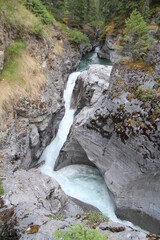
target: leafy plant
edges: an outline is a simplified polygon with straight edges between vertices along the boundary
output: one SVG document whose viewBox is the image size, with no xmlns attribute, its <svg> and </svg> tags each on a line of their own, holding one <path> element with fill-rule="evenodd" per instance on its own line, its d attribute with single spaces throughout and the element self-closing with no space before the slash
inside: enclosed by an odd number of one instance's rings
<svg viewBox="0 0 160 240">
<path fill-rule="evenodd" d="M 44 5 L 38 0 L 23 0 L 24 3 L 26 7 L 38 17 L 40 18 L 43 23 L 49 25 L 47 24 L 51 24 L 53 18 L 49 13 Z"/>
<path fill-rule="evenodd" d="M 108 222 L 109 220 L 109 218 L 108 217 L 103 215 L 101 212 L 91 211 L 83 214 L 84 216 L 84 220 L 86 220 L 86 224 L 90 226 L 94 225 L 94 224 L 98 225 L 103 222 Z"/>
<path fill-rule="evenodd" d="M 69 229 L 62 231 L 58 230 L 54 232 L 55 240 L 74 240 L 72 239 L 79 240 L 108 240 L 108 238 L 106 234 L 102 235 L 101 234 L 97 229 L 87 229 L 85 226 L 85 225 L 78 224 L 74 226 L 69 226 Z"/>
</svg>

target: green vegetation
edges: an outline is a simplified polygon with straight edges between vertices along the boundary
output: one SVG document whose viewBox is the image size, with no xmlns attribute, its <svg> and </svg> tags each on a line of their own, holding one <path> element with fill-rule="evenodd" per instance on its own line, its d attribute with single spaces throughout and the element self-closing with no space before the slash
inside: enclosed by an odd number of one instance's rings
<svg viewBox="0 0 160 240">
<path fill-rule="evenodd" d="M 158 26 L 158 29 L 156 35 L 156 36 L 158 40 L 159 43 L 160 41 L 160 13 L 157 15 L 156 22 Z"/>
<path fill-rule="evenodd" d="M 145 102 L 152 99 L 154 95 L 153 93 L 153 89 L 151 88 L 144 89 L 141 87 L 139 87 L 136 93 L 136 97 L 140 99 L 141 101 Z"/>
<path fill-rule="evenodd" d="M 7 79 L 11 81 L 12 81 L 16 80 L 17 76 L 17 74 L 18 62 L 16 58 L 20 56 L 24 50 L 26 46 L 24 42 L 22 42 L 18 41 L 13 43 L 6 49 L 5 54 L 5 62 L 3 71 L 1 75 L 0 76 L 0 80 Z"/>
<path fill-rule="evenodd" d="M 94 24 L 99 21 L 103 19 L 101 12 L 100 5 L 102 4 L 100 0 L 80 0 L 82 1 L 76 0 L 66 0 L 68 1 L 62 0 L 41 0 L 54 15 L 56 19 L 56 20 L 65 22 L 69 27 L 78 28 L 78 29 L 83 27 L 86 23 Z"/>
<path fill-rule="evenodd" d="M 39 17 L 42 22 L 42 23 L 47 24 L 51 24 L 51 23 L 53 19 L 53 17 L 49 13 L 44 5 L 38 0 L 23 0 L 24 3 L 27 8 L 37 17 Z"/>
<path fill-rule="evenodd" d="M 4 195 L 4 189 L 1 182 L 0 183 L 0 196 L 3 195 Z"/>
<path fill-rule="evenodd" d="M 97 225 L 98 225 L 103 222 L 108 222 L 109 220 L 109 218 L 108 217 L 103 215 L 101 212 L 91 211 L 89 212 L 87 212 L 83 214 L 85 221 L 86 219 L 86 224 L 90 226 Z"/>
<path fill-rule="evenodd" d="M 89 229 L 87 228 L 83 225 L 78 224 L 74 226 L 69 226 L 69 229 L 62 231 L 59 230 L 55 231 L 54 236 L 55 236 L 55 240 L 62 240 L 60 239 L 67 240 L 73 240 L 71 239 L 80 240 L 107 240 L 108 238 L 106 234 L 102 235 L 101 234 L 98 230 L 94 229 Z"/>
<path fill-rule="evenodd" d="M 28 10 L 26 8 L 23 4 L 20 3 L 20 1 L 14 0 L 0 0 L 0 12 L 1 20 L 4 24 L 6 26 L 10 26 L 18 32 L 20 38 L 24 37 L 27 33 L 34 34 L 40 36 L 42 35 L 43 29 L 43 25 L 39 19 L 35 16 Z"/>
<path fill-rule="evenodd" d="M 88 45 L 89 45 L 89 41 L 90 42 L 88 37 L 86 35 L 75 29 L 69 32 L 69 36 L 68 40 L 71 42 L 78 44 L 84 43 Z"/>
<path fill-rule="evenodd" d="M 149 35 L 149 30 L 148 30 L 146 22 L 143 19 L 141 15 L 138 11 L 134 10 L 130 16 L 131 17 L 126 20 L 126 24 L 124 32 L 124 48 L 128 53 L 129 56 L 134 60 L 138 60 L 142 58 L 146 53 L 146 52 L 150 46 L 151 42 Z"/>
<path fill-rule="evenodd" d="M 40 88 L 44 85 L 45 79 L 43 72 L 41 70 L 39 63 L 32 57 L 27 53 L 26 46 L 25 42 L 19 41 L 15 41 L 5 49 L 5 59 L 3 71 L 0 75 L 0 122 L 4 129 L 7 127 L 5 124 L 4 120 L 6 116 L 7 111 L 13 109 L 13 102 L 15 103 L 21 95 L 24 97 L 29 96 L 31 101 L 39 98 L 40 92 Z"/>
</svg>

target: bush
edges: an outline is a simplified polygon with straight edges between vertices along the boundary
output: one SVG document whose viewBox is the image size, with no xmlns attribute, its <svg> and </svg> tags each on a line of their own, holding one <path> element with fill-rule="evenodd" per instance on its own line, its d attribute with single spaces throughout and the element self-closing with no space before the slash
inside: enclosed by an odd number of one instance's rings
<svg viewBox="0 0 160 240">
<path fill-rule="evenodd" d="M 67 240 L 100 240 L 107 240 L 108 238 L 106 234 L 102 235 L 101 234 L 98 230 L 94 229 L 88 229 L 83 225 L 78 224 L 73 227 L 71 225 L 68 230 L 61 231 L 59 230 L 55 231 L 54 236 L 55 234 L 55 240 L 62 240 L 60 239 Z"/>
<path fill-rule="evenodd" d="M 153 89 L 151 88 L 144 89 L 141 87 L 139 87 L 136 93 L 137 98 L 144 102 L 151 100 L 152 100 L 153 96 L 154 98 Z"/>
<path fill-rule="evenodd" d="M 101 212 L 91 211 L 83 214 L 86 221 L 86 224 L 90 226 L 94 225 L 95 224 L 99 225 L 100 223 L 104 222 L 108 222 L 109 220 L 109 218 L 108 217 L 103 215 Z"/>
<path fill-rule="evenodd" d="M 44 5 L 38 0 L 23 0 L 24 3 L 27 8 L 34 14 L 38 17 L 40 18 L 43 23 L 48 25 L 49 24 L 51 23 L 53 18 L 52 17 L 49 13 Z"/>
<path fill-rule="evenodd" d="M 88 37 L 86 35 L 75 29 L 73 31 L 72 29 L 69 33 L 69 37 L 68 40 L 71 42 L 78 44 L 85 43 L 85 44 L 89 45 L 89 41 L 90 42 Z"/>
<path fill-rule="evenodd" d="M 33 21 L 32 30 L 31 28 L 31 33 L 38 37 L 42 36 L 43 34 L 43 25 L 39 22 L 35 21 L 34 23 Z"/>
<path fill-rule="evenodd" d="M 134 10 L 130 16 L 130 18 L 126 20 L 126 24 L 124 34 L 124 49 L 133 60 L 139 60 L 143 58 L 151 44 L 151 40 L 149 36 L 149 31 L 147 27 L 147 25 L 140 13 L 136 10 Z"/>
</svg>

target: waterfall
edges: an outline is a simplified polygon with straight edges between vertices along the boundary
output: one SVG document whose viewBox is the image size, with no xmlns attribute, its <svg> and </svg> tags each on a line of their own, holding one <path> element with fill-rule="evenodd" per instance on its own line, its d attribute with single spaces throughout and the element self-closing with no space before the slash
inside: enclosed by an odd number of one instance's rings
<svg viewBox="0 0 160 240">
<path fill-rule="evenodd" d="M 74 119 L 74 114 L 75 110 L 70 107 L 71 100 L 72 94 L 75 84 L 80 72 L 75 72 L 70 74 L 64 94 L 65 108 L 65 114 L 59 126 L 58 132 L 54 140 L 50 144 L 44 151 L 39 161 L 45 160 L 45 164 L 38 169 L 43 173 L 57 180 L 66 194 L 87 203 L 92 205 L 99 209 L 103 214 L 108 216 L 112 221 L 117 222 L 123 223 L 130 226 L 133 226 L 133 224 L 126 221 L 122 221 L 116 217 L 114 209 L 114 204 L 109 194 L 105 183 L 103 178 L 98 169 L 90 166 L 84 165 L 73 165 L 65 167 L 57 171 L 54 171 L 54 165 L 59 155 L 61 149 L 66 140 L 72 124 Z M 94 62 L 96 61 L 97 55 L 95 51 L 90 58 L 94 57 Z M 109 65 L 108 69 L 108 73 L 110 76 L 111 68 Z M 84 64 L 81 68 L 84 69 Z"/>
</svg>

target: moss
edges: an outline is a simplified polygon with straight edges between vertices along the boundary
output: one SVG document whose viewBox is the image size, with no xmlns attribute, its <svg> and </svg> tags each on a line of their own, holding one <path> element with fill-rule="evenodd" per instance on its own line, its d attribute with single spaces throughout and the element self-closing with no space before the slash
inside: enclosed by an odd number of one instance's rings
<svg viewBox="0 0 160 240">
<path fill-rule="evenodd" d="M 119 60 L 119 62 L 120 64 L 125 65 L 126 68 L 130 70 L 141 70 L 145 72 L 150 72 L 148 73 L 153 74 L 154 72 L 154 67 L 152 65 L 148 65 L 148 64 L 142 61 L 134 61 L 134 62 L 130 59 L 132 58 L 127 57 L 125 57 Z"/>
</svg>

